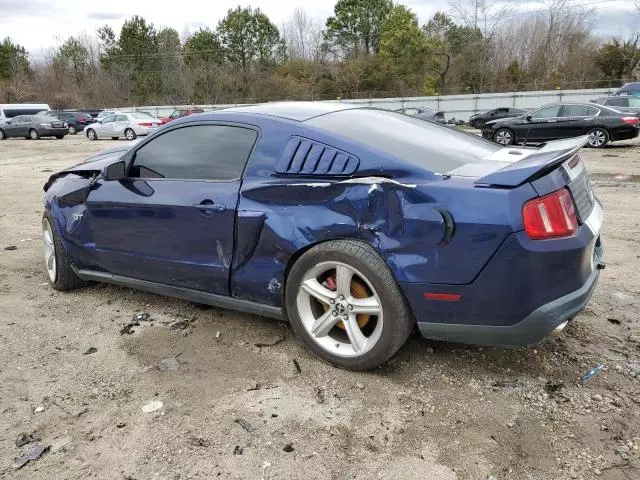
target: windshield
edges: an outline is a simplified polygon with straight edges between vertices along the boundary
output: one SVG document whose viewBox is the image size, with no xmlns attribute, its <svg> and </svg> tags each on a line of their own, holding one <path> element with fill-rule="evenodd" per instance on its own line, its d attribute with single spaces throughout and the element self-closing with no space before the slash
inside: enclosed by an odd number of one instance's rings
<svg viewBox="0 0 640 480">
<path fill-rule="evenodd" d="M 40 114 L 33 117 L 32 116 L 32 121 L 37 122 L 47 123 L 54 122 L 59 122 L 59 119 L 50 115 L 44 115 Z"/>
<path fill-rule="evenodd" d="M 501 146 L 477 136 L 459 130 L 394 112 L 373 109 L 360 108 L 340 111 L 318 116 L 307 121 L 306 123 L 345 138 L 373 148 L 392 157 L 407 161 L 435 172 L 445 173 L 468 163 L 477 162 L 479 158 L 485 157 L 502 148 Z"/>
</svg>

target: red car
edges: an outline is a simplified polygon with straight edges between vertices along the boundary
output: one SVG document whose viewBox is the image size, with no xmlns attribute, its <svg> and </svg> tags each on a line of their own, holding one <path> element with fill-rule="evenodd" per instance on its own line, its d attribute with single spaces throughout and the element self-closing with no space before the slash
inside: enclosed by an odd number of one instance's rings
<svg viewBox="0 0 640 480">
<path fill-rule="evenodd" d="M 199 113 L 204 113 L 204 110 L 200 108 L 194 108 L 190 109 L 182 109 L 176 110 L 168 117 L 159 118 L 164 124 L 168 123 L 175 119 Z"/>
</svg>

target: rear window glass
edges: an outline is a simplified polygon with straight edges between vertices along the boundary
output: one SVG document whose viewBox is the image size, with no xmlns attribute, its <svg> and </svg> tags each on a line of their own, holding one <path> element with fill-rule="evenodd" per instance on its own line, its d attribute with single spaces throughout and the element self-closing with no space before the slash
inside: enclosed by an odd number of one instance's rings
<svg viewBox="0 0 640 480">
<path fill-rule="evenodd" d="M 146 120 L 154 118 L 146 114 L 137 112 L 135 112 L 130 114 L 133 118 L 137 119 Z"/>
<path fill-rule="evenodd" d="M 444 173 L 469 163 L 477 162 L 478 158 L 489 155 L 503 147 L 473 134 L 394 112 L 371 109 L 350 109 L 323 115 L 310 119 L 306 123 L 346 139 L 354 141 L 373 148 L 389 156 L 406 161 L 435 172 Z"/>
</svg>

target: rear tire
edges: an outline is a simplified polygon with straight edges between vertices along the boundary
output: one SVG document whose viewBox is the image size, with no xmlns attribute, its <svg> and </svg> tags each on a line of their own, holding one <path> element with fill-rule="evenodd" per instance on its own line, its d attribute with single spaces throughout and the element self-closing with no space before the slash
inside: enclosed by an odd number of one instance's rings
<svg viewBox="0 0 640 480">
<path fill-rule="evenodd" d="M 76 135 L 78 133 L 76 129 L 73 125 L 69 125 L 68 130 L 70 135 Z"/>
<path fill-rule="evenodd" d="M 414 320 L 402 293 L 389 268 L 372 247 L 362 242 L 350 240 L 337 240 L 317 245 L 303 254 L 292 267 L 286 280 L 285 299 L 286 308 L 293 330 L 311 351 L 325 361 L 338 367 L 350 370 L 371 370 L 386 362 L 404 345 L 414 326 Z"/>
<path fill-rule="evenodd" d="M 56 135 L 56 137 L 57 139 L 62 140 L 64 137 L 64 135 Z"/>
<path fill-rule="evenodd" d="M 130 141 L 131 141 L 137 138 L 137 135 L 132 128 L 126 128 L 124 132 L 125 138 Z"/>
<path fill-rule="evenodd" d="M 591 148 L 601 148 L 607 145 L 610 140 L 610 136 L 607 130 L 600 128 L 595 128 L 588 132 L 589 138 L 587 146 Z"/>
<path fill-rule="evenodd" d="M 38 134 L 37 130 L 34 129 L 30 129 L 28 135 L 29 133 L 29 138 L 32 140 L 36 140 L 40 139 L 40 135 Z"/>
<path fill-rule="evenodd" d="M 513 131 L 507 128 L 499 128 L 495 133 L 493 138 L 495 142 L 505 146 L 509 145 L 513 145 L 515 142 L 515 136 Z"/>
<path fill-rule="evenodd" d="M 87 131 L 87 136 L 89 140 L 97 140 L 98 138 L 96 133 L 94 129 L 90 128 Z"/>
<path fill-rule="evenodd" d="M 0 130 L 0 140 L 5 140 L 6 138 L 6 134 L 1 128 Z"/>
<path fill-rule="evenodd" d="M 71 267 L 70 260 L 63 246 L 55 228 L 51 215 L 46 211 L 43 216 L 42 224 L 43 228 L 43 239 L 45 255 L 45 269 L 46 267 L 49 282 L 54 289 L 61 291 L 73 290 L 87 285 L 87 282 L 80 279 L 75 273 Z"/>
</svg>

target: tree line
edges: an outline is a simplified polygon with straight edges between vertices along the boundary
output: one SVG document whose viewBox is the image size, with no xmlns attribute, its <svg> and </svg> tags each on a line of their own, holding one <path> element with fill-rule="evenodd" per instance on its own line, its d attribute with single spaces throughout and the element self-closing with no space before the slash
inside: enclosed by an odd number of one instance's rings
<svg viewBox="0 0 640 480">
<path fill-rule="evenodd" d="M 631 77 L 640 59 L 640 37 L 602 39 L 592 33 L 591 22 L 598 13 L 567 0 L 546 0 L 541 9 L 524 14 L 489 0 L 459 0 L 449 12 L 437 12 L 424 25 L 408 7 L 388 0 L 337 0 L 332 16 L 321 22 L 299 8 L 279 27 L 260 10 L 241 6 L 231 9 L 216 27 L 181 33 L 170 27 L 159 28 L 138 15 L 126 20 L 118 33 L 106 24 L 94 33 L 69 37 L 60 45 L 37 57 L 30 56 L 24 47 L 7 38 L 0 45 L 0 102 L 44 101 L 57 108 L 159 104 L 204 104 L 264 101 L 280 99 L 323 99 L 467 93 L 616 86 Z"/>
</svg>

